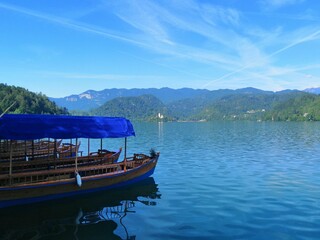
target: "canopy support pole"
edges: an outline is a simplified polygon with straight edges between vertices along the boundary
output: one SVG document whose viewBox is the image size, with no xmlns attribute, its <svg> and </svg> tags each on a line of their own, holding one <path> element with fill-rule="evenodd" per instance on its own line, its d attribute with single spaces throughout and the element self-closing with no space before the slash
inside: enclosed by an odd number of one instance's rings
<svg viewBox="0 0 320 240">
<path fill-rule="evenodd" d="M 57 146 L 57 141 L 58 140 L 54 139 L 54 161 L 56 159 L 57 155 L 57 149 L 58 151 Z M 50 142 L 48 142 L 48 145 L 50 145 Z"/>
<path fill-rule="evenodd" d="M 48 144 L 47 148 L 48 152 L 47 153 L 49 157 L 50 155 L 50 138 L 48 138 Z M 54 154 L 55 154 L 55 153 L 54 152 Z"/>
<path fill-rule="evenodd" d="M 25 140 L 24 143 L 24 148 L 25 160 L 28 161 L 28 157 L 27 148 L 27 140 Z"/>
<path fill-rule="evenodd" d="M 88 138 L 88 157 L 90 154 L 90 138 Z"/>
<path fill-rule="evenodd" d="M 126 160 L 127 155 L 126 157 L 127 153 L 127 137 L 125 137 L 125 146 L 124 157 Z"/>
<path fill-rule="evenodd" d="M 101 137 L 100 142 L 100 149 L 102 152 L 102 143 L 103 139 Z"/>
<path fill-rule="evenodd" d="M 32 158 L 33 160 L 35 156 L 34 155 L 34 140 L 32 140 L 32 146 L 31 144 L 32 148 Z"/>
<path fill-rule="evenodd" d="M 57 160 L 56 162 L 57 158 L 57 141 L 58 140 L 54 139 L 54 149 L 53 156 L 55 169 L 57 169 Z M 50 141 L 48 139 L 48 146 L 50 145 Z M 48 153 L 48 155 L 50 159 L 50 155 Z M 49 149 L 48 147 L 48 151 L 49 153 Z"/>
<path fill-rule="evenodd" d="M 12 182 L 12 163 L 13 153 L 12 140 L 10 140 L 10 160 L 9 171 L 9 175 L 10 181 L 9 183 L 11 186 Z"/>
<path fill-rule="evenodd" d="M 125 137 L 125 144 L 124 159 L 124 170 L 126 173 L 127 168 L 126 170 L 127 165 L 126 167 L 127 163 L 127 137 Z"/>
<path fill-rule="evenodd" d="M 72 152 L 72 139 L 70 139 L 70 156 L 71 158 L 73 153 Z M 68 153 L 68 150 L 67 151 Z"/>
<path fill-rule="evenodd" d="M 76 148 L 75 155 L 76 153 L 75 162 L 75 167 L 77 173 L 78 171 L 78 147 L 77 149 L 78 142 L 78 138 L 76 138 Z"/>
</svg>

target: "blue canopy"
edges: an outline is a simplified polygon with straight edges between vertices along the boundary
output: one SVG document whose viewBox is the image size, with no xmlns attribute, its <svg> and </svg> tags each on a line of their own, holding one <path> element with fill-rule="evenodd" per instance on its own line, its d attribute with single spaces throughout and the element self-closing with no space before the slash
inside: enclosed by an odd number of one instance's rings
<svg viewBox="0 0 320 240">
<path fill-rule="evenodd" d="M 77 116 L 53 115 L 42 115 L 20 114 L 5 114 L 0 119 L 0 139 L 24 140 L 28 140 L 46 138 L 62 139 L 81 138 L 118 138 L 132 136 L 136 136 L 131 122 L 127 119 L 118 117 L 99 117 Z"/>
</svg>

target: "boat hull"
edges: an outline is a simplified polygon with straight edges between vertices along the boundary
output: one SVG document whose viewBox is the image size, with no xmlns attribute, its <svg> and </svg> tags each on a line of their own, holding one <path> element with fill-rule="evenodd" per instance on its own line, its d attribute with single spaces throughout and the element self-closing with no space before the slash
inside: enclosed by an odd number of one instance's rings
<svg viewBox="0 0 320 240">
<path fill-rule="evenodd" d="M 80 188 L 77 184 L 76 179 L 69 179 L 46 183 L 25 185 L 12 187 L 0 187 L 0 208 L 4 207 L 48 200 L 66 197 L 81 194 L 120 187 L 137 182 L 146 178 L 153 174 L 155 168 L 157 163 L 158 156 L 147 163 L 135 168 L 124 171 L 120 171 L 110 174 L 103 174 L 82 178 L 82 184 Z"/>
</svg>

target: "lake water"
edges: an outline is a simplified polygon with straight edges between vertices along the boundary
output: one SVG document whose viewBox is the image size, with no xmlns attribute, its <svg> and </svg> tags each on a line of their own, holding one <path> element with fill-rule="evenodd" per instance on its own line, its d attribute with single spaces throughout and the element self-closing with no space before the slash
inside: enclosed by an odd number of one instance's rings
<svg viewBox="0 0 320 240">
<path fill-rule="evenodd" d="M 320 123 L 266 122 L 204 122 L 200 123 L 134 123 L 137 137 L 128 138 L 128 155 L 134 152 L 148 153 L 151 147 L 161 152 L 159 163 L 153 176 L 145 181 L 120 190 L 106 191 L 92 194 L 23 206 L 0 209 L 0 239 L 260 239 L 320 239 Z M 122 139 L 108 139 L 105 143 L 113 150 L 124 144 Z"/>
</svg>

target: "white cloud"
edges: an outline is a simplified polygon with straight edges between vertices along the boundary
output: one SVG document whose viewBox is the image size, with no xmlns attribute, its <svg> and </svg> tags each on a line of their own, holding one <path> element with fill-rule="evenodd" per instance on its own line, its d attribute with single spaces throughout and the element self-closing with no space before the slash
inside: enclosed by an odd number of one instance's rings
<svg viewBox="0 0 320 240">
<path fill-rule="evenodd" d="M 263 6 L 265 6 L 265 7 L 274 9 L 283 7 L 288 5 L 292 5 L 299 4 L 305 1 L 306 0 L 265 0 L 261 1 Z"/>
</svg>

